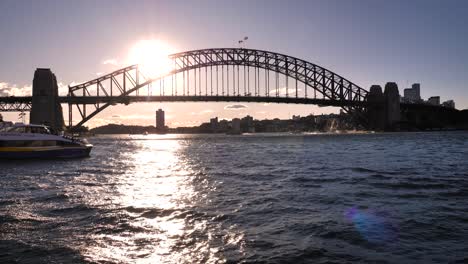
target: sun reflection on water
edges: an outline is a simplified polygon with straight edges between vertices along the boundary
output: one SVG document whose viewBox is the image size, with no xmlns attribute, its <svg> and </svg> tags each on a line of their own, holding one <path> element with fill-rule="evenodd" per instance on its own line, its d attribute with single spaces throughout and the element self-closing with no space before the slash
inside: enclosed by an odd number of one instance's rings
<svg viewBox="0 0 468 264">
<path fill-rule="evenodd" d="M 165 139 L 155 140 L 132 140 L 135 150 L 119 154 L 132 169 L 117 177 L 115 195 L 113 202 L 117 209 L 117 224 L 111 225 L 107 228 L 115 228 L 116 232 L 105 232 L 94 236 L 95 245 L 87 249 L 85 255 L 93 261 L 107 261 L 149 263 L 211 262 L 216 263 L 223 262 L 216 247 L 212 246 L 209 240 L 213 237 L 208 228 L 207 220 L 202 217 L 197 218 L 191 215 L 196 214 L 197 203 L 203 195 L 198 194 L 193 184 L 194 173 L 182 154 L 183 147 L 180 140 Z M 193 234 L 199 233 L 208 238 L 196 239 Z M 125 227 L 124 231 L 118 232 L 120 226 Z"/>
</svg>

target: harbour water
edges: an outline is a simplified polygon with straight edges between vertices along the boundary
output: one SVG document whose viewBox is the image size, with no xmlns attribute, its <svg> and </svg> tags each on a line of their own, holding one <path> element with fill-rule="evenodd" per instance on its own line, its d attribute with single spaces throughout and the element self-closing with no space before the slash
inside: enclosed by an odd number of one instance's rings
<svg viewBox="0 0 468 264">
<path fill-rule="evenodd" d="M 468 263 L 468 132 L 434 132 L 423 133 L 312 135 L 196 135 L 100 136 L 89 139 L 95 145 L 90 158 L 72 160 L 0 161 L 0 263 L 297 263 Z"/>
</svg>

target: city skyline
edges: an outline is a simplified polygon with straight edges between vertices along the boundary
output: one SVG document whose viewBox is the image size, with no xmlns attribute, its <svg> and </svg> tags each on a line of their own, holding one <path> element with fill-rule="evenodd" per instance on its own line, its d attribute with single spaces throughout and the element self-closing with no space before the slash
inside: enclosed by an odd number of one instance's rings
<svg viewBox="0 0 468 264">
<path fill-rule="evenodd" d="M 441 96 L 441 101 L 454 99 L 458 109 L 468 108 L 468 100 L 465 85 L 468 81 L 463 72 L 467 70 L 468 52 L 463 48 L 467 43 L 467 38 L 464 34 L 464 26 L 468 21 L 463 15 L 468 5 L 461 1 L 450 1 L 446 3 L 435 1 L 416 1 L 409 3 L 401 1 L 361 1 L 350 3 L 335 1 L 297 1 L 292 4 L 277 1 L 253 2 L 242 1 L 221 6 L 212 1 L 203 1 L 197 4 L 180 2 L 141 2 L 137 5 L 124 1 L 113 4 L 87 1 L 66 5 L 58 1 L 44 1 L 39 3 L 31 1 L 3 1 L 0 6 L 6 13 L 0 20 L 0 33 L 5 37 L 0 52 L 3 62 L 0 66 L 0 95 L 20 95 L 30 93 L 33 73 L 36 67 L 50 68 L 56 73 L 62 94 L 66 91 L 67 85 L 85 81 L 127 65 L 132 47 L 140 41 L 156 39 L 168 44 L 173 52 L 214 47 L 237 47 L 239 39 L 248 36 L 245 47 L 280 52 L 311 61 L 339 73 L 367 90 L 372 84 L 384 85 L 387 81 L 395 81 L 399 86 L 400 94 L 413 83 L 421 83 L 421 97 L 427 100 L 430 96 Z M 231 119 L 249 114 L 265 118 L 286 118 L 296 114 L 302 115 L 338 112 L 340 108 L 294 105 L 239 103 L 150 103 L 112 106 L 85 125 L 93 127 L 109 123 L 138 124 L 150 124 L 154 122 L 154 110 L 161 108 L 166 112 L 167 124 L 171 126 L 199 124 L 214 114 L 222 118 Z M 18 120 L 17 114 L 5 114 L 5 119 Z M 185 13 L 184 19 L 175 19 L 179 13 Z M 204 14 L 184 11 L 199 10 Z M 80 14 L 86 14 L 84 20 L 80 20 Z M 426 12 L 414 12 L 420 8 Z"/>
</svg>

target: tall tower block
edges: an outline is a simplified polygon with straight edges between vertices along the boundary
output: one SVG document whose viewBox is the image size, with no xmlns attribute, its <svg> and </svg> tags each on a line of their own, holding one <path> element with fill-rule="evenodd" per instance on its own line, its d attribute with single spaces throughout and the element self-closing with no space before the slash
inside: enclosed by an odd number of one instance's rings
<svg viewBox="0 0 468 264">
<path fill-rule="evenodd" d="M 156 129 L 160 131 L 166 130 L 165 129 L 165 114 L 163 110 L 162 109 L 158 109 L 156 112 Z"/>
</svg>

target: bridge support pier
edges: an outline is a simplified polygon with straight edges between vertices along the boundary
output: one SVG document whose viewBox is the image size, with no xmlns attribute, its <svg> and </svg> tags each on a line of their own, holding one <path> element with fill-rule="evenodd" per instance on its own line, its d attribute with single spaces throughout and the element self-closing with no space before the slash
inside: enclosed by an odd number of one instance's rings
<svg viewBox="0 0 468 264">
<path fill-rule="evenodd" d="M 369 93 L 367 99 L 370 104 L 368 108 L 368 112 L 369 128 L 370 130 L 379 131 L 383 131 L 385 128 L 385 98 L 382 91 L 382 87 L 379 85 L 371 85 Z"/>
<path fill-rule="evenodd" d="M 385 90 L 383 93 L 380 85 L 372 85 L 369 93 L 367 99 L 370 104 L 368 108 L 369 129 L 377 131 L 392 131 L 397 130 L 400 122 L 400 97 L 397 84 L 393 82 L 388 82 L 385 86 Z"/>
<path fill-rule="evenodd" d="M 32 103 L 30 117 L 30 123 L 35 124 L 44 124 L 58 130 L 63 130 L 64 124 L 62 109 L 58 99 L 58 87 L 56 78 L 50 69 L 37 68 L 35 72 L 33 82 L 33 89 Z"/>
<path fill-rule="evenodd" d="M 399 129 L 399 124 L 401 119 L 400 106 L 400 97 L 398 87 L 395 82 L 388 82 L 385 86 L 385 93 L 384 91 L 386 114 L 385 119 L 386 125 L 385 129 L 388 131 L 394 131 Z"/>
</svg>

